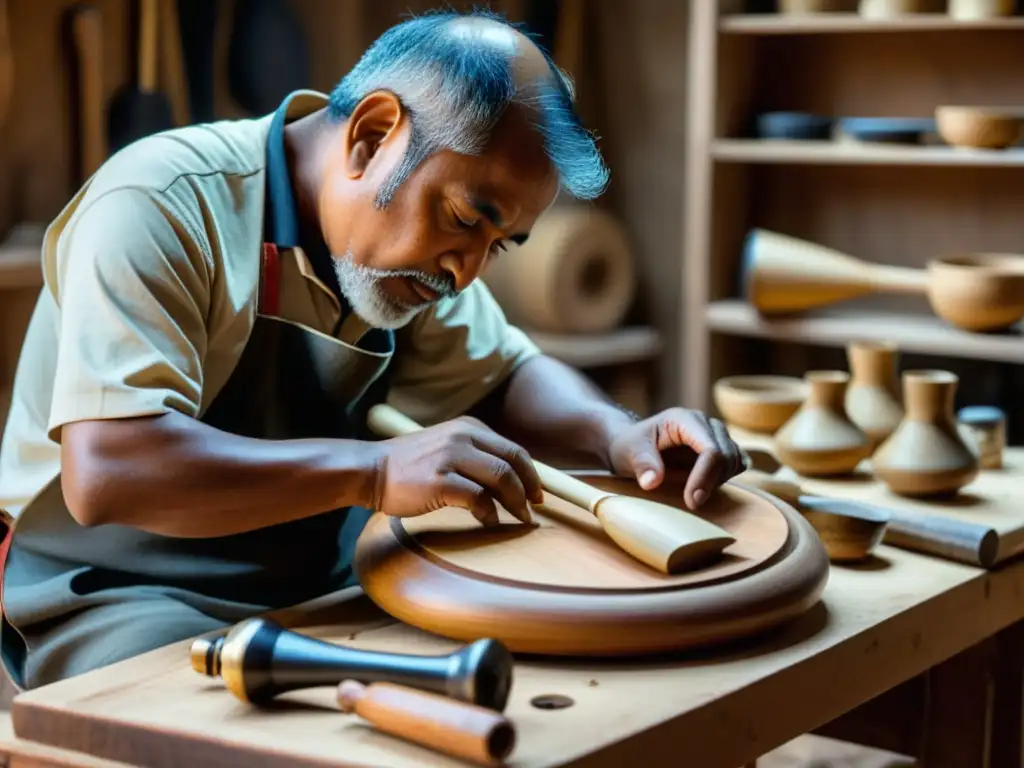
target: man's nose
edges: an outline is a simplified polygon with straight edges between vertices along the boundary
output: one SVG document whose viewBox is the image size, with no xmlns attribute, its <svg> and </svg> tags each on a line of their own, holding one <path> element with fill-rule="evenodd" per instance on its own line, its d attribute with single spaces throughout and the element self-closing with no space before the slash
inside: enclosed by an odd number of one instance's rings
<svg viewBox="0 0 1024 768">
<path fill-rule="evenodd" d="M 479 249 L 475 248 L 471 251 L 449 252 L 442 256 L 440 260 L 440 267 L 452 275 L 456 291 L 460 292 L 469 286 L 481 272 L 486 261 L 487 253 L 486 249 Z"/>
</svg>

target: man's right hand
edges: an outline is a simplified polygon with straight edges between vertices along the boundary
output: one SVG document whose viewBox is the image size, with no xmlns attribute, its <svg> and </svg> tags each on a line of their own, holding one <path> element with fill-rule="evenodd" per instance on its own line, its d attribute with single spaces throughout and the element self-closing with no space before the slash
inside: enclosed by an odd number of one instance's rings
<svg viewBox="0 0 1024 768">
<path fill-rule="evenodd" d="M 390 516 L 407 517 L 420 515 L 448 506 L 466 508 L 484 525 L 498 524 L 495 501 L 523 522 L 533 522 L 529 503 L 541 503 L 544 497 L 540 479 L 527 452 L 521 447 L 498 434 L 478 420 L 470 417 L 462 417 L 412 433 L 374 443 L 382 452 L 376 463 L 376 475 L 374 508 Z"/>
</svg>

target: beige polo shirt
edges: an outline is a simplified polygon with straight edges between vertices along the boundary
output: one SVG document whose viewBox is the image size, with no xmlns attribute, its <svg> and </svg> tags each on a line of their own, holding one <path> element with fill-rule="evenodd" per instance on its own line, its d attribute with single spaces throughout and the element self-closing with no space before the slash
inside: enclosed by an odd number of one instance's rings
<svg viewBox="0 0 1024 768">
<path fill-rule="evenodd" d="M 42 254 L 45 283 L 29 325 L 16 374 L 10 411 L 0 450 L 0 506 L 15 515 L 60 469 L 60 427 L 73 421 L 143 416 L 175 411 L 200 418 L 234 370 L 255 321 L 264 211 L 266 148 L 272 114 L 261 118 L 186 127 L 147 138 L 113 156 L 68 204 L 47 231 Z M 481 280 L 476 281 L 458 297 L 442 300 L 397 333 L 390 402 L 421 423 L 429 424 L 458 416 L 504 380 L 519 364 L 540 351 L 520 330 L 510 325 Z M 329 335 L 336 332 L 341 308 L 299 251 L 286 251 L 282 260 L 280 314 Z M 326 95 L 303 91 L 290 100 L 288 119 L 315 111 L 327 103 Z"/>
</svg>

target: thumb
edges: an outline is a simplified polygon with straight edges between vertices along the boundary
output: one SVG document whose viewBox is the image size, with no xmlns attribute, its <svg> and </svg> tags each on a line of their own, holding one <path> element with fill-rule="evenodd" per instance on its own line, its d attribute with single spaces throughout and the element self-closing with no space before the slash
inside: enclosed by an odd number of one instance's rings
<svg viewBox="0 0 1024 768">
<path fill-rule="evenodd" d="M 659 486 L 664 479 L 665 467 L 661 455 L 656 446 L 653 442 L 638 447 L 631 455 L 630 464 L 631 470 L 643 490 L 651 490 Z"/>
</svg>

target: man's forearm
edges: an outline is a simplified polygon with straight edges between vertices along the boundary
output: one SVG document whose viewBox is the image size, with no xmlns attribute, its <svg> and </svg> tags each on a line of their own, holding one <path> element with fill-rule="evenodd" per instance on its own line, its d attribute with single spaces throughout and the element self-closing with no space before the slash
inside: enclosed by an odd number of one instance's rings
<svg viewBox="0 0 1024 768">
<path fill-rule="evenodd" d="M 373 503 L 376 451 L 373 443 L 322 439 L 269 441 L 237 436 L 216 429 L 181 414 L 173 413 L 155 417 L 74 423 L 64 427 L 62 441 L 62 485 L 69 510 L 82 525 L 113 523 L 128 525 L 162 535 L 181 537 L 211 537 L 235 534 L 314 515 L 340 507 Z"/>
<path fill-rule="evenodd" d="M 610 469 L 606 448 L 616 431 L 633 422 L 633 418 L 615 404 L 587 378 L 567 365 L 547 356 L 538 356 L 528 361 L 516 370 L 504 386 L 474 412 L 497 430 L 520 443 L 539 456 L 547 453 L 562 458 L 585 461 Z"/>
</svg>

